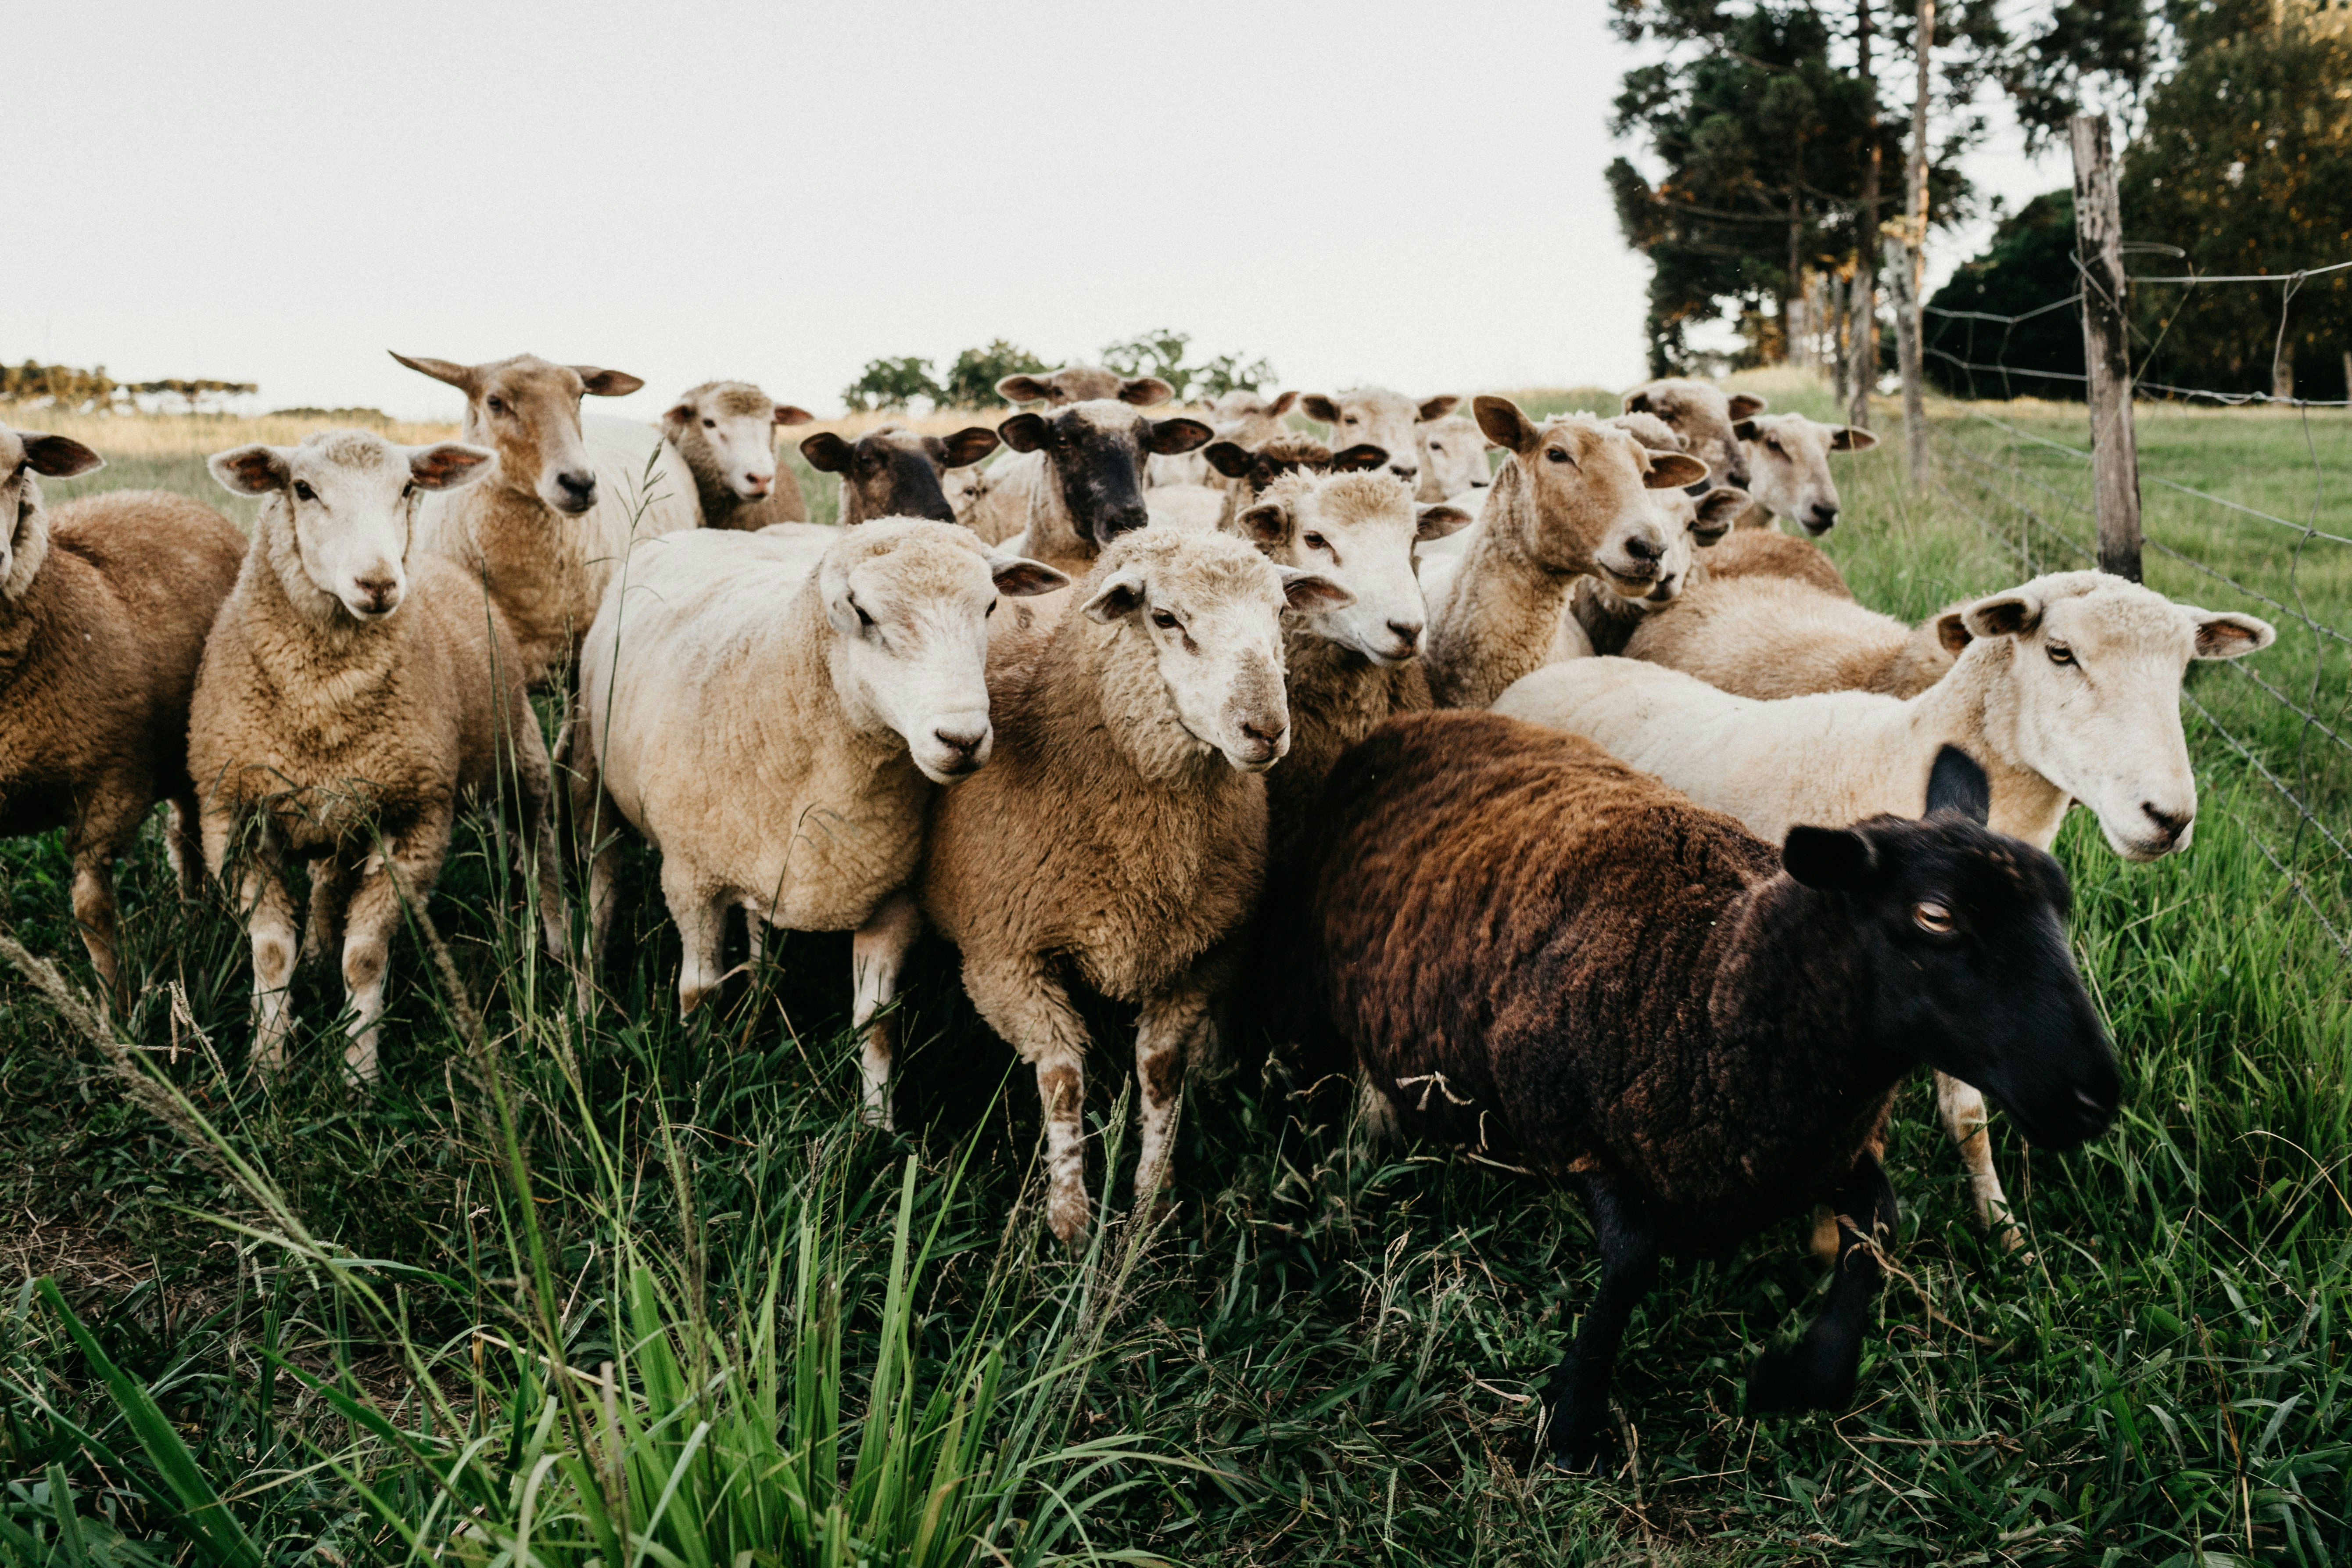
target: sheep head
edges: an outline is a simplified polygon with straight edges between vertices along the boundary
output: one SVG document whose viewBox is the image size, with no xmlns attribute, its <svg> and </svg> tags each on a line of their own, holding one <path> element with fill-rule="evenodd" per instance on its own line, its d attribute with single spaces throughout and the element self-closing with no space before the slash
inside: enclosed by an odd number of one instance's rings
<svg viewBox="0 0 2352 1568">
<path fill-rule="evenodd" d="M 467 403 L 461 433 L 467 443 L 491 449 L 499 458 L 496 479 L 510 492 L 533 497 L 560 515 L 575 516 L 587 512 L 597 500 L 597 479 L 582 435 L 580 406 L 583 395 L 622 396 L 640 389 L 644 382 L 627 373 L 587 365 L 561 365 L 528 354 L 471 366 L 434 359 L 394 354 L 402 364 L 465 392 Z"/>
</svg>

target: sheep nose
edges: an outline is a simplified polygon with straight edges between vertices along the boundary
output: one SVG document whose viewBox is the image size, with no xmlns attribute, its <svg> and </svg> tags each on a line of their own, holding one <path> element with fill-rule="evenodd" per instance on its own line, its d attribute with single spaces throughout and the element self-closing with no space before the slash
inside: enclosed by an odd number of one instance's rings
<svg viewBox="0 0 2352 1568">
<path fill-rule="evenodd" d="M 772 482 L 772 475 L 751 474 L 746 476 L 746 486 L 754 498 L 765 496 L 769 491 Z"/>
<path fill-rule="evenodd" d="M 1624 545 L 1626 552 L 1637 562 L 1654 564 L 1663 555 L 1663 547 L 1656 542 L 1643 535 L 1636 534 L 1627 539 Z"/>
<path fill-rule="evenodd" d="M 983 723 L 974 726 L 948 727 L 944 725 L 934 728 L 934 739 L 952 755 L 952 768 L 947 771 L 965 771 L 975 765 L 978 750 L 990 737 L 990 727 Z"/>
<path fill-rule="evenodd" d="M 1833 526 L 1837 519 L 1839 509 L 1835 504 L 1817 503 L 1811 508 L 1810 525 L 1815 532 L 1824 531 Z"/>
<path fill-rule="evenodd" d="M 583 511 L 594 503 L 597 481 L 593 471 L 573 470 L 560 473 L 557 478 L 558 488 L 562 491 L 568 510 Z"/>
<path fill-rule="evenodd" d="M 1416 649 L 1423 629 L 1421 623 L 1389 620 L 1387 624 L 1388 628 L 1402 646 L 1403 652 L 1409 654 Z"/>
<path fill-rule="evenodd" d="M 2158 827 L 2163 842 L 2168 845 L 2177 842 L 2193 821 L 2193 813 L 2180 814 L 2167 812 L 2152 803 L 2143 802 L 2140 810 Z"/>
<path fill-rule="evenodd" d="M 1418 469 L 1417 465 L 1391 463 L 1389 470 L 1395 476 L 1406 481 L 1412 481 L 1417 477 Z"/>
<path fill-rule="evenodd" d="M 1246 742 L 1244 749 L 1254 760 L 1263 760 L 1277 754 L 1287 731 L 1287 722 L 1259 722 L 1242 721 L 1239 727 Z"/>
<path fill-rule="evenodd" d="M 357 577 L 353 584 L 367 601 L 370 610 L 381 612 L 388 609 L 400 586 L 397 578 L 388 576 Z"/>
</svg>

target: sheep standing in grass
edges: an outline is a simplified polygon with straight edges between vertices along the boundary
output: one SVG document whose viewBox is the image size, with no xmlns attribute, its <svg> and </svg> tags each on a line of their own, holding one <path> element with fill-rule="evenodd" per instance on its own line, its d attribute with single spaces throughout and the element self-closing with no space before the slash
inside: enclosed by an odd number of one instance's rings
<svg viewBox="0 0 2352 1568">
<path fill-rule="evenodd" d="M 1420 426 L 1448 416 L 1461 400 L 1453 394 L 1416 400 L 1382 387 L 1366 385 L 1336 395 L 1310 394 L 1299 400 L 1299 411 L 1329 427 L 1328 441 L 1335 450 L 1367 443 L 1383 447 L 1390 455 L 1389 471 L 1416 488 L 1417 499 L 1429 501 L 1446 501 L 1450 497 L 1434 491 L 1434 483 L 1422 468 Z"/>
<path fill-rule="evenodd" d="M 119 955 L 113 869 L 160 799 L 171 803 L 165 845 L 184 896 L 193 892 L 203 864 L 185 745 L 190 696 L 206 633 L 236 579 L 246 542 L 224 516 L 194 500 L 158 491 L 121 491 L 68 502 L 48 512 L 37 477 L 71 478 L 101 466 L 96 452 L 64 437 L 0 429 L 0 836 L 16 837 L 62 828 L 73 868 L 70 905 L 104 996 L 119 1009 L 130 1001 Z"/>
<path fill-rule="evenodd" d="M 532 685 L 544 685 L 572 660 L 610 579 L 635 539 L 701 525 L 695 476 L 657 430 L 625 419 L 582 418 L 583 395 L 622 396 L 642 386 L 640 379 L 612 369 L 555 364 L 529 354 L 474 366 L 394 354 L 399 363 L 466 393 L 462 438 L 497 453 L 498 464 L 485 481 L 450 494 L 427 493 L 416 520 L 418 551 L 448 557 L 488 587 L 520 647 Z"/>
<path fill-rule="evenodd" d="M 312 436 L 298 447 L 248 446 L 214 456 L 210 470 L 227 489 L 263 500 L 253 544 L 211 631 L 191 705 L 187 762 L 201 800 L 205 865 L 217 877 L 241 858 L 236 894 L 251 936 L 257 1066 L 276 1070 L 293 1024 L 289 988 L 297 954 L 294 903 L 285 878 L 292 858 L 311 862 L 311 904 L 306 950 L 322 954 L 341 941 L 342 973 L 353 1017 L 345 1066 L 362 1079 L 374 1077 L 390 940 L 406 907 L 428 900 L 448 850 L 454 821 L 466 798 L 510 793 L 519 808 L 520 850 L 551 954 L 567 948 L 551 816 L 550 761 L 525 692 L 520 650 L 494 601 L 451 562 L 410 552 L 411 529 L 421 496 L 478 480 L 494 460 L 490 451 L 455 443 L 399 447 L 371 433 L 343 429 Z"/>
<path fill-rule="evenodd" d="M 987 623 L 1000 598 L 1065 586 L 1058 572 L 995 552 L 954 523 L 887 517 L 847 529 L 738 535 L 702 532 L 647 542 L 615 582 L 583 647 L 573 812 L 598 841 L 591 879 L 592 963 L 601 955 L 613 909 L 616 816 L 659 852 L 661 888 L 684 945 L 679 1003 L 690 1014 L 719 982 L 726 912 L 741 906 L 759 930 L 854 930 L 855 1026 L 863 1032 L 863 1106 L 867 1121 L 887 1126 L 891 1040 L 874 1015 L 891 996 L 913 900 L 898 893 L 913 877 L 936 787 L 964 778 L 989 761 L 993 735 L 986 681 Z"/>
<path fill-rule="evenodd" d="M 1839 1217 L 1840 1265 L 1822 1314 L 1797 1346 L 1768 1352 L 1748 1378 L 1750 1411 L 1842 1407 L 1853 1398 L 1866 1315 L 1897 1213 L 1874 1147 L 1896 1089 L 1922 1063 L 1985 1087 L 2041 1146 L 2064 1151 L 2100 1132 L 2116 1110 L 2119 1075 L 2065 941 L 2065 874 L 2045 852 L 1986 829 L 1983 773 L 1948 748 L 1933 768 L 1925 822 L 1874 816 L 1846 829 L 1796 826 L 1779 849 L 1579 739 L 1490 713 L 1429 713 L 1392 721 L 1341 759 L 1323 795 L 1308 860 L 1314 906 L 1301 933 L 1306 984 L 1376 1093 L 1407 1128 L 1578 1189 L 1591 1219 L 1602 1268 L 1599 1293 L 1542 1394 L 1556 1461 L 1582 1468 L 1601 1452 L 1615 1352 L 1664 1252 L 1720 1253 L 1827 1198 Z"/>
<path fill-rule="evenodd" d="M 968 471 L 1000 445 L 995 431 L 981 426 L 967 427 L 945 437 L 925 436 L 895 425 L 883 425 L 863 434 L 854 443 L 828 431 L 811 436 L 801 443 L 802 453 L 816 469 L 837 474 L 842 483 L 837 522 L 848 526 L 884 517 L 919 518 L 945 522 L 961 522 L 965 516 L 951 502 L 942 482 L 950 472 Z"/>
<path fill-rule="evenodd" d="M 662 431 L 694 477 L 705 527 L 751 531 L 778 522 L 808 522 L 808 506 L 790 465 L 779 461 L 774 444 L 775 428 L 809 423 L 814 416 L 796 405 L 776 403 L 751 383 L 709 382 L 688 391 L 662 417 Z"/>
<path fill-rule="evenodd" d="M 1259 893 L 1265 838 L 1265 773 L 1290 746 L 1281 621 L 1285 608 L 1313 614 L 1342 608 L 1348 594 L 1323 577 L 1277 567 L 1239 538 L 1151 527 L 1116 537 L 1074 596 L 1078 606 L 1046 635 L 1032 635 L 998 651 L 988 674 L 997 754 L 988 768 L 940 799 L 919 889 L 923 914 L 961 951 L 963 984 L 983 1018 L 1034 1068 L 1045 1115 L 1051 1228 L 1067 1241 L 1088 1223 L 1083 1130 L 1086 1026 L 1069 994 L 1073 983 L 1142 1008 L 1135 1051 L 1142 1129 L 1139 1200 L 1148 1197 L 1164 1172 L 1171 1119 L 1188 1056 L 1200 1048 L 1212 1005 L 1239 957 L 1228 939 L 1246 922 Z"/>
<path fill-rule="evenodd" d="M 1507 398 L 1481 396 L 1473 405 L 1482 431 L 1507 454 L 1486 500 L 1478 527 L 1458 565 L 1439 581 L 1424 567 L 1430 610 L 1427 647 L 1432 692 L 1441 706 L 1485 706 L 1517 679 L 1558 656 L 1563 635 L 1576 633 L 1576 622 L 1565 614 L 1576 577 L 1592 574 L 1621 596 L 1638 597 L 1656 590 L 1671 541 L 1648 492 L 1690 484 L 1706 477 L 1705 466 L 1685 454 L 1649 452 L 1630 435 L 1586 415 L 1563 415 L 1538 424 Z"/>
<path fill-rule="evenodd" d="M 1745 418 L 1735 424 L 1749 473 L 1748 488 L 1759 505 L 1746 521 L 1762 527 L 1774 516 L 1797 521 L 1811 534 L 1819 536 L 1835 524 L 1843 502 L 1828 462 L 1832 453 L 1866 451 L 1878 444 L 1875 436 L 1857 426 L 1827 425 L 1796 414 Z"/>
<path fill-rule="evenodd" d="M 1171 384 L 1156 376 L 1125 376 L 1099 367 L 1072 364 L 1042 377 L 1022 374 L 1005 377 L 997 384 L 997 393 L 1013 405 L 1040 404 L 1047 413 L 1084 403 L 1118 402 L 1138 408 L 1157 406 L 1174 396 Z M 986 469 L 984 486 L 969 522 L 985 542 L 1003 542 L 1028 527 L 1033 491 L 1042 478 L 1045 465 L 1042 454 L 1015 447 Z"/>
<path fill-rule="evenodd" d="M 2186 606 L 2116 576 L 2082 571 L 2047 575 L 1968 605 L 1959 615 L 1970 639 L 1943 679 L 1908 700 L 1865 691 L 1838 691 L 1766 701 L 1728 694 L 1678 670 L 1618 658 L 1552 665 L 1520 680 L 1494 703 L 1495 710 L 1588 736 L 1623 760 L 1771 839 L 1798 824 L 1847 825 L 1879 814 L 1916 814 L 1937 754 L 1946 745 L 1962 748 L 1990 773 L 1992 828 L 2046 850 L 2074 801 L 2091 809 L 2114 851 L 2131 860 L 2150 860 L 2187 847 L 2198 801 L 2179 713 L 2181 680 L 2189 660 L 2238 658 L 2270 645 L 2275 633 L 2261 619 Z M 1956 1079 L 1937 1082 L 1946 1129 L 1961 1148 L 1979 1219 L 1990 1226 L 2006 1205 L 1985 1138 L 1983 1098 Z"/>
</svg>

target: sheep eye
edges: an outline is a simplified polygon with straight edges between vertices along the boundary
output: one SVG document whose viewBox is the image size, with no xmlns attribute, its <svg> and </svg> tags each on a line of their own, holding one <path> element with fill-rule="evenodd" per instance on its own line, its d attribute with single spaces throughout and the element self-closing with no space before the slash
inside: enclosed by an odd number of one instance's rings
<svg viewBox="0 0 2352 1568">
<path fill-rule="evenodd" d="M 999 601 L 992 599 L 984 613 L 984 617 L 992 616 L 998 605 Z"/>
<path fill-rule="evenodd" d="M 1328 549 L 1328 542 L 1323 536 L 1316 532 L 1309 532 L 1302 536 L 1302 543 L 1310 549 Z"/>
<path fill-rule="evenodd" d="M 1914 921 L 1919 929 L 1930 934 L 1940 935 L 1950 934 L 1956 928 L 1956 920 L 1948 907 L 1937 900 L 1927 900 L 1916 902 L 1912 912 Z"/>
<path fill-rule="evenodd" d="M 317 500 L 315 490 L 306 481 L 296 480 L 292 488 L 297 498 L 302 500 Z"/>
<path fill-rule="evenodd" d="M 853 600 L 850 605 L 857 616 L 862 628 L 871 629 L 876 624 L 871 616 Z"/>
<path fill-rule="evenodd" d="M 486 398 L 486 408 L 493 414 L 503 414 L 508 411 L 506 403 L 495 395 Z"/>
<path fill-rule="evenodd" d="M 1358 416 L 1350 415 L 1344 415 L 1341 423 L 1348 425 L 1355 425 L 1359 423 Z"/>
<path fill-rule="evenodd" d="M 1549 460 L 1557 464 L 1572 464 L 1573 458 L 1563 449 L 1557 447 L 1549 447 L 1546 454 Z"/>
<path fill-rule="evenodd" d="M 415 492 L 415 485 L 412 482 L 404 484 L 400 499 L 404 500 L 412 497 Z"/>
<path fill-rule="evenodd" d="M 1154 610 L 1150 617 L 1153 625 L 1164 630 L 1175 630 L 1180 623 L 1173 615 L 1164 610 Z"/>
<path fill-rule="evenodd" d="M 2056 665 L 2066 666 L 2075 664 L 2075 658 L 2072 648 L 2062 643 L 2053 642 L 2047 645 L 2047 654 L 2051 662 Z"/>
</svg>

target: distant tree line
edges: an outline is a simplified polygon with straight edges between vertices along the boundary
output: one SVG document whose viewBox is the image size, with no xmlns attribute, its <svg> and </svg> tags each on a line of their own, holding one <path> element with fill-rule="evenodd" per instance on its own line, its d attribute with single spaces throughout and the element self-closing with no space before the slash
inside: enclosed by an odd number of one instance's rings
<svg viewBox="0 0 2352 1568">
<path fill-rule="evenodd" d="M 168 412 L 216 412 L 227 400 L 257 392 L 258 384 L 203 378 L 173 378 L 131 383 L 118 382 L 107 374 L 103 365 L 86 370 L 64 365 L 45 365 L 29 358 L 16 367 L 0 363 L 0 400 L 80 412 L 127 412 L 139 410 L 142 398 L 160 400 Z"/>
<path fill-rule="evenodd" d="M 962 350 L 941 376 L 934 376 L 930 359 L 911 356 L 872 359 L 842 395 L 853 411 L 905 410 L 919 399 L 932 407 L 985 408 L 1007 405 L 995 390 L 997 382 L 1015 374 L 1043 374 L 1057 367 L 1001 337 L 982 347 Z M 1264 358 L 1245 361 L 1240 353 L 1226 353 L 1193 364 L 1185 359 L 1192 341 L 1190 333 L 1160 329 L 1106 345 L 1099 353 L 1100 363 L 1125 375 L 1157 375 L 1171 384 L 1180 400 L 1208 400 L 1237 389 L 1255 390 L 1276 380 L 1274 367 Z"/>
</svg>

